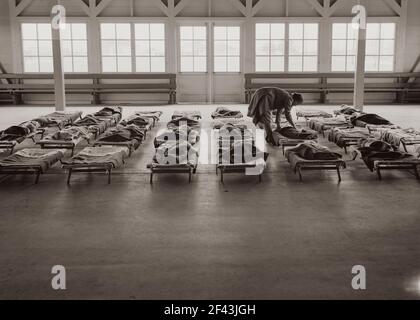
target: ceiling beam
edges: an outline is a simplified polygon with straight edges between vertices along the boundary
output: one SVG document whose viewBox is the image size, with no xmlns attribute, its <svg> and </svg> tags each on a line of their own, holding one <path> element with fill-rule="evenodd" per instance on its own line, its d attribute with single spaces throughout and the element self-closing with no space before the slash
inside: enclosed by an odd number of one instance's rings
<svg viewBox="0 0 420 320">
<path fill-rule="evenodd" d="M 347 1 L 349 0 L 338 0 L 331 6 L 330 7 L 326 15 L 327 17 L 331 17 L 337 9 L 341 6 Z"/>
<path fill-rule="evenodd" d="M 160 0 L 155 0 L 153 1 L 156 6 L 168 17 L 169 17 L 169 11 L 167 6 Z"/>
<path fill-rule="evenodd" d="M 394 0 L 383 0 L 387 6 L 391 8 L 397 15 L 401 16 L 402 14 L 402 9 L 400 5 Z"/>
<path fill-rule="evenodd" d="M 190 0 L 181 0 L 176 6 L 174 10 L 174 16 L 176 16 L 192 1 Z"/>
<path fill-rule="evenodd" d="M 325 17 L 328 11 L 316 0 L 306 0 L 307 3 L 311 5 L 311 7 L 317 11 L 320 16 Z"/>
<path fill-rule="evenodd" d="M 229 0 L 230 3 L 244 15 L 242 16 L 247 16 L 247 14 L 246 7 L 238 0 Z"/>
<path fill-rule="evenodd" d="M 113 0 L 101 0 L 101 1 L 93 10 L 93 15 L 97 17 Z"/>
<path fill-rule="evenodd" d="M 87 16 L 91 16 L 92 14 L 92 9 L 91 11 L 92 5 L 92 4 L 91 0 L 89 0 L 89 6 L 82 0 L 75 0 L 79 6 L 80 6 L 83 11 Z"/>
<path fill-rule="evenodd" d="M 252 9 L 252 16 L 255 16 L 264 5 L 266 1 L 267 0 L 259 0 L 254 6 Z"/>
<path fill-rule="evenodd" d="M 14 7 L 10 9 L 12 9 L 16 17 L 17 16 L 18 16 L 31 4 L 32 0 L 22 0 L 17 6 L 15 0 L 8 2 Z"/>
</svg>

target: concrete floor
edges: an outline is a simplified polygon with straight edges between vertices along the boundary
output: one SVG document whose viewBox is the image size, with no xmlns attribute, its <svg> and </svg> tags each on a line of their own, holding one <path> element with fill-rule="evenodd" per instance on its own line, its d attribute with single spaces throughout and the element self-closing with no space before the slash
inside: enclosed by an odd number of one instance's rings
<svg viewBox="0 0 420 320">
<path fill-rule="evenodd" d="M 126 166 L 115 171 L 112 184 L 107 186 L 105 176 L 99 174 L 75 175 L 71 187 L 66 186 L 65 176 L 58 165 L 42 177 L 39 185 L 34 185 L 32 177 L 0 177 L 0 298 L 81 299 L 111 298 L 122 299 L 359 299 L 420 299 L 420 236 L 419 183 L 407 172 L 387 172 L 381 182 L 360 161 L 350 162 L 339 185 L 334 173 L 305 173 L 305 183 L 300 183 L 278 149 L 271 148 L 268 166 L 261 185 L 254 176 L 228 175 L 224 185 L 220 184 L 212 166 L 202 165 L 190 185 L 185 176 L 160 175 L 154 185 L 149 185 L 146 167 L 152 156 L 152 138 L 169 118 L 174 109 L 201 109 L 206 123 L 215 106 L 168 106 L 146 108 L 164 110 L 164 116 L 147 141 L 129 160 Z M 398 124 L 420 128 L 420 106 L 368 106 L 367 111 L 378 113 Z M 20 107 L 0 107 L 0 128 L 49 112 L 53 108 L 24 106 Z M 54 291 L 50 287 L 52 265 L 64 265 L 67 271 L 67 291 Z M 351 287 L 351 267 L 360 264 L 367 269 L 367 291 L 354 291 Z M 124 107 L 124 117 L 140 108 Z M 86 112 L 92 112 L 99 107 L 76 107 Z M 322 143 L 343 152 L 323 139 Z M 325 106 L 324 110 L 331 111 L 337 106 Z M 246 105 L 233 107 L 246 111 Z M 26 142 L 23 147 L 32 145 Z"/>
</svg>

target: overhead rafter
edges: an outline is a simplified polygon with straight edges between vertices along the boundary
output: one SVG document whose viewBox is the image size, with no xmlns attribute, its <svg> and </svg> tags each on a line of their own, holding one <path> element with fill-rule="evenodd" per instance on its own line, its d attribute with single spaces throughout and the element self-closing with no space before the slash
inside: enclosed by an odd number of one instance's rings
<svg viewBox="0 0 420 320">
<path fill-rule="evenodd" d="M 174 9 L 174 16 L 177 16 L 192 0 L 181 0 L 176 6 Z"/>
<path fill-rule="evenodd" d="M 306 0 L 306 2 L 312 6 L 312 8 L 316 10 L 320 16 L 325 17 L 327 15 L 329 7 L 327 10 L 324 6 L 323 6 L 316 0 Z"/>
<path fill-rule="evenodd" d="M 114 0 L 101 0 L 101 2 L 93 9 L 93 15 L 95 16 L 99 16 L 99 14 Z"/>
<path fill-rule="evenodd" d="M 338 0 L 331 6 L 330 6 L 327 12 L 326 16 L 329 17 L 333 15 L 336 10 L 346 2 L 346 0 Z M 325 7 L 325 2 L 324 5 Z"/>
<path fill-rule="evenodd" d="M 266 1 L 267 0 L 259 0 L 254 6 L 252 9 L 252 16 L 255 16 L 264 5 Z"/>
<path fill-rule="evenodd" d="M 18 16 L 31 4 L 32 0 L 23 0 L 16 4 L 16 0 L 9 0 L 10 12 L 14 14 L 14 16 Z"/>
<path fill-rule="evenodd" d="M 245 6 L 238 0 L 229 0 L 229 2 L 245 16 L 247 16 L 247 11 Z"/>
<path fill-rule="evenodd" d="M 169 17 L 170 16 L 168 7 L 160 0 L 155 0 L 153 1 L 156 6 L 167 16 Z"/>
<path fill-rule="evenodd" d="M 394 0 L 383 0 L 387 6 L 391 8 L 397 15 L 401 16 L 402 14 L 402 7 Z"/>
<path fill-rule="evenodd" d="M 92 9 L 91 11 L 92 4 L 92 0 L 89 0 L 89 5 L 88 5 L 82 0 L 76 0 L 76 1 L 79 5 L 86 15 L 91 16 L 92 14 Z"/>
</svg>

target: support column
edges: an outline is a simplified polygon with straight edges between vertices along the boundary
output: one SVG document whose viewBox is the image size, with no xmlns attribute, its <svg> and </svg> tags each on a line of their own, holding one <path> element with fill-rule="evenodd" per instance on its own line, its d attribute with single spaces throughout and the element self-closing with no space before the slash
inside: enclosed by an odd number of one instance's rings
<svg viewBox="0 0 420 320">
<path fill-rule="evenodd" d="M 358 32 L 357 45 L 357 49 L 355 66 L 354 87 L 354 107 L 363 112 L 365 94 L 364 90 L 365 84 L 365 61 L 366 39 L 366 28 L 359 24 Z"/>
<path fill-rule="evenodd" d="M 55 107 L 56 111 L 64 111 L 66 107 L 65 92 L 64 71 L 63 73 L 62 58 L 61 46 L 60 33 L 60 28 L 52 28 L 52 39 L 53 55 L 54 77 L 55 101 Z"/>
</svg>

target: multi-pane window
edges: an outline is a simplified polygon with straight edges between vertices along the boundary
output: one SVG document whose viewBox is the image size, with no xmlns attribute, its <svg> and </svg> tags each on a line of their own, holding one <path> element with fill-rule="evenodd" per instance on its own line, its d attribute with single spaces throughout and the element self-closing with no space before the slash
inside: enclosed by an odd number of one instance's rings
<svg viewBox="0 0 420 320">
<path fill-rule="evenodd" d="M 51 24 L 47 23 L 22 23 L 21 28 L 22 35 L 23 57 L 24 72 L 53 72 L 53 62 L 52 41 Z"/>
<path fill-rule="evenodd" d="M 367 23 L 366 46 L 366 61 L 365 63 L 366 71 L 374 72 L 381 71 L 393 71 L 394 67 L 395 38 L 395 23 Z"/>
<path fill-rule="evenodd" d="M 366 45 L 365 70 L 369 72 L 388 71 L 394 71 L 395 41 L 395 23 L 368 23 L 366 33 Z M 332 71 L 354 71 L 355 67 L 355 59 L 357 43 L 357 29 L 353 28 L 351 23 L 334 23 L 333 28 L 332 53 L 332 63 L 331 67 Z"/>
<path fill-rule="evenodd" d="M 165 72 L 165 25 L 162 23 L 140 23 L 135 25 L 135 32 L 136 72 Z"/>
<path fill-rule="evenodd" d="M 318 23 L 291 23 L 289 26 L 289 38 L 288 67 L 288 71 L 297 72 L 305 71 L 308 72 L 314 72 L 318 70 Z"/>
<path fill-rule="evenodd" d="M 332 33 L 332 52 L 331 71 L 354 71 L 355 65 L 355 55 L 357 36 L 357 31 L 351 23 L 334 23 Z"/>
<path fill-rule="evenodd" d="M 131 36 L 131 25 L 128 23 L 101 23 L 101 43 L 102 65 L 102 72 L 131 72 L 132 70 Z"/>
<path fill-rule="evenodd" d="M 180 38 L 181 42 L 180 51 L 181 60 L 180 71 L 183 72 L 207 72 L 207 31 L 205 26 L 180 26 Z"/>
<path fill-rule="evenodd" d="M 240 72 L 240 27 L 234 26 L 214 26 L 214 72 Z"/>
<path fill-rule="evenodd" d="M 64 29 L 61 30 L 61 42 L 63 61 L 63 66 L 64 72 L 88 72 L 88 61 L 87 38 L 86 23 L 67 23 Z"/>
<path fill-rule="evenodd" d="M 256 72 L 280 72 L 285 70 L 285 24 L 281 23 L 256 23 Z"/>
</svg>

